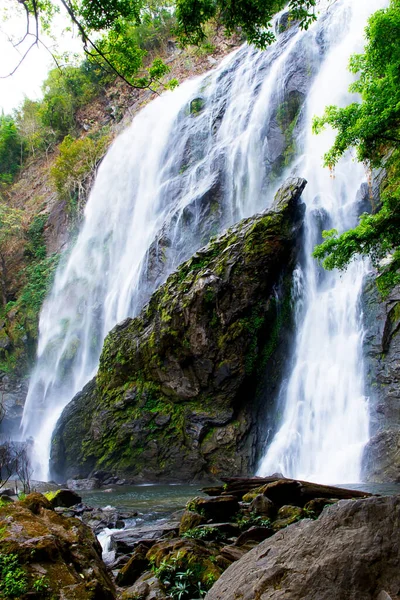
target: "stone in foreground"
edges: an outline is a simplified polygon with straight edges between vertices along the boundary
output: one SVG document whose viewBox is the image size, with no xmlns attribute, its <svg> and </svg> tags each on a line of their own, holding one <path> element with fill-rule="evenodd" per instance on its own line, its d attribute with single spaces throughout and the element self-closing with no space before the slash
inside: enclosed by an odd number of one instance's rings
<svg viewBox="0 0 400 600">
<path fill-rule="evenodd" d="M 388 497 L 373 497 L 361 500 L 342 500 L 326 509 L 317 521 L 303 520 L 279 532 L 255 548 L 225 571 L 206 596 L 206 600 L 255 600 L 305 600 L 373 600 L 384 598 L 398 598 L 400 587 L 400 572 L 399 568 L 400 546 L 398 533 L 400 524 L 400 496 Z"/>
</svg>

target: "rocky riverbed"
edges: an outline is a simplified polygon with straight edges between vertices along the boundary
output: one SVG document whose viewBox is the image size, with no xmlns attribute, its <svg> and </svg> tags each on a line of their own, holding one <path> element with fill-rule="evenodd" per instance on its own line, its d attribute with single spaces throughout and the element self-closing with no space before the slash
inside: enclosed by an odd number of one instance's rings
<svg viewBox="0 0 400 600">
<path fill-rule="evenodd" d="M 229 478 L 222 485 L 202 489 L 204 493 L 188 500 L 184 510 L 176 511 L 167 518 L 139 522 L 138 511 L 107 507 L 90 507 L 77 492 L 67 490 L 46 494 L 33 493 L 20 502 L 1 500 L 0 515 L 1 546 L 0 555 L 0 597 L 36 598 L 149 600 L 166 599 L 192 600 L 206 596 L 211 600 L 236 598 L 234 590 L 240 590 L 243 598 L 314 598 L 394 600 L 400 585 L 397 566 L 399 558 L 397 535 L 400 518 L 400 496 L 378 497 L 365 492 L 286 479 L 278 474 L 267 478 Z M 7 595 L 4 564 L 11 565 L 23 584 L 18 596 Z M 109 565 L 105 565 L 101 558 L 101 548 L 93 532 L 99 532 L 109 527 Z"/>
</svg>

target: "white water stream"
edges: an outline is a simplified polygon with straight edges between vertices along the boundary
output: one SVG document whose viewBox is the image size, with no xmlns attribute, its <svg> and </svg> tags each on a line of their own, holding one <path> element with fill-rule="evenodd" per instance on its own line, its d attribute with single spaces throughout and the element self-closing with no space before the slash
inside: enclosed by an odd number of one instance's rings
<svg viewBox="0 0 400 600">
<path fill-rule="evenodd" d="M 328 131 L 317 136 L 310 133 L 313 116 L 322 114 L 327 105 L 345 106 L 355 99 L 346 92 L 352 80 L 346 68 L 349 56 L 363 49 L 363 29 L 369 14 L 387 4 L 379 0 L 344 2 L 332 16 L 328 33 L 331 44 L 342 27 L 347 31 L 342 41 L 331 48 L 311 89 L 307 100 L 304 151 L 296 169 L 309 181 L 303 197 L 307 205 L 305 232 L 305 259 L 303 268 L 297 271 L 297 293 L 302 304 L 297 313 L 297 331 L 293 369 L 283 387 L 280 400 L 283 406 L 282 424 L 274 437 L 257 472 L 263 476 L 278 470 L 288 476 L 325 483 L 353 483 L 360 480 L 362 450 L 369 437 L 369 420 L 367 399 L 364 395 L 364 375 L 362 351 L 363 332 L 359 301 L 366 264 L 361 260 L 353 262 L 345 273 L 324 273 L 310 254 L 318 239 L 322 219 L 324 229 L 345 230 L 357 224 L 354 203 L 359 189 L 366 176 L 363 166 L 349 153 L 341 160 L 333 175 L 325 168 L 321 168 L 321 158 L 334 142 L 334 132 Z"/>
<path fill-rule="evenodd" d="M 214 72 L 189 81 L 152 102 L 136 116 L 130 128 L 116 140 L 102 163 L 86 207 L 84 223 L 76 243 L 65 263 L 59 267 L 52 291 L 42 310 L 37 362 L 31 380 L 23 418 L 23 436 L 33 436 L 35 479 L 47 480 L 51 434 L 64 407 L 95 373 L 104 337 L 117 322 L 136 314 L 157 285 L 180 263 L 217 232 L 236 221 L 267 207 L 283 176 L 293 170 L 309 180 L 306 199 L 310 209 L 318 204 L 330 214 L 329 226 L 342 229 L 355 221 L 352 204 L 365 173 L 348 158 L 340 164 L 334 181 L 322 167 L 321 155 L 332 139 L 329 135 L 317 138 L 309 134 L 312 114 L 321 114 L 326 103 L 346 103 L 349 78 L 345 67 L 350 53 L 362 48 L 362 33 L 368 15 L 386 3 L 382 0 L 338 0 L 321 20 L 307 32 L 286 31 L 266 53 L 245 46 L 225 59 Z M 357 303 L 364 266 L 357 264 L 341 279 L 337 274 L 321 277 L 309 257 L 315 235 L 311 209 L 307 215 L 306 260 L 302 275 L 304 311 L 299 310 L 299 331 L 296 342 L 296 361 L 289 383 L 282 426 L 262 464 L 261 471 L 280 469 L 291 475 L 342 481 L 359 478 L 359 454 L 368 434 L 368 421 L 363 389 L 360 347 L 362 334 Z M 292 92 L 306 102 L 294 130 L 302 156 L 281 172 L 286 140 L 277 116 Z M 191 102 L 200 97 L 201 112 L 190 110 Z"/>
</svg>

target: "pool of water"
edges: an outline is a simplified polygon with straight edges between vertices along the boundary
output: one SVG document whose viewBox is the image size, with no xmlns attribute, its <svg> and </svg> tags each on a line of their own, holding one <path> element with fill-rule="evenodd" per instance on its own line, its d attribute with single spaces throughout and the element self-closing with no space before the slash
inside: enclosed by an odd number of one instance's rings
<svg viewBox="0 0 400 600">
<path fill-rule="evenodd" d="M 151 516 L 158 517 L 167 515 L 177 510 L 182 509 L 189 500 L 194 497 L 203 495 L 198 485 L 164 484 L 147 484 L 143 485 L 123 486 L 109 487 L 111 488 L 79 492 L 84 503 L 90 506 L 103 508 L 106 506 L 112 506 L 121 510 L 133 511 Z"/>
</svg>

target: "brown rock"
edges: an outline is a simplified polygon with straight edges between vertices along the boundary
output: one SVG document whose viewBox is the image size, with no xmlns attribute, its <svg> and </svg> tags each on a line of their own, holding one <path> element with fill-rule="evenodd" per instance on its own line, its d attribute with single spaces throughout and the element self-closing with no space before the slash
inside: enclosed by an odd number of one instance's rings
<svg viewBox="0 0 400 600">
<path fill-rule="evenodd" d="M 339 500 L 336 499 L 316 498 L 305 504 L 304 509 L 305 516 L 315 518 L 319 516 L 325 507 L 335 503 Z"/>
<path fill-rule="evenodd" d="M 242 546 L 246 544 L 251 541 L 254 542 L 260 542 L 272 536 L 274 532 L 271 528 L 263 527 L 252 527 L 241 534 L 235 542 L 235 546 Z"/>
<path fill-rule="evenodd" d="M 124 586 L 132 585 L 138 578 L 149 566 L 149 562 L 146 557 L 146 555 L 149 549 L 145 544 L 138 544 L 134 550 L 132 555 L 127 563 L 122 567 L 117 575 L 116 580 L 117 585 Z"/>
<path fill-rule="evenodd" d="M 400 496 L 388 497 L 375 497 L 359 500 L 341 501 L 325 509 L 318 520 L 303 520 L 281 531 L 262 543 L 225 571 L 206 596 L 206 600 L 233 600 L 237 598 L 244 600 L 345 600 L 376 600 L 383 592 L 393 599 L 398 597 L 400 586 L 399 556 L 400 550 L 398 533 L 400 520 Z"/>
<path fill-rule="evenodd" d="M 272 524 L 272 529 L 275 531 L 282 529 L 300 520 L 304 516 L 304 512 L 302 508 L 296 506 L 286 505 L 279 509 L 277 514 L 277 518 Z"/>
<path fill-rule="evenodd" d="M 214 521 L 218 521 L 225 520 L 230 518 L 239 511 L 239 502 L 235 496 L 227 496 L 221 495 L 221 496 L 202 498 L 200 497 L 196 498 L 192 501 L 196 507 L 197 511 L 204 513 L 205 517 Z"/>
<path fill-rule="evenodd" d="M 35 492 L 34 493 L 28 494 L 24 500 L 20 501 L 20 504 L 25 508 L 29 510 L 35 514 L 40 514 L 41 509 L 54 510 L 51 504 L 44 495 L 39 493 Z"/>
<path fill-rule="evenodd" d="M 272 501 L 263 494 L 258 494 L 252 501 L 249 508 L 250 511 L 262 516 L 271 520 L 275 517 L 277 511 L 276 507 Z"/>
<path fill-rule="evenodd" d="M 206 518 L 198 513 L 190 510 L 186 510 L 183 515 L 181 519 L 179 531 L 180 536 L 187 531 L 196 527 L 206 522 Z"/>
<path fill-rule="evenodd" d="M 48 587 L 48 596 L 68 600 L 114 600 L 116 596 L 114 587 L 101 558 L 101 547 L 90 528 L 77 519 L 63 517 L 55 512 L 46 498 L 39 493 L 27 495 L 26 500 L 0 507 L 0 527 L 2 531 L 1 554 L 16 555 L 20 564 L 28 576 L 29 583 L 38 578 L 38 573 L 45 576 Z"/>
</svg>

